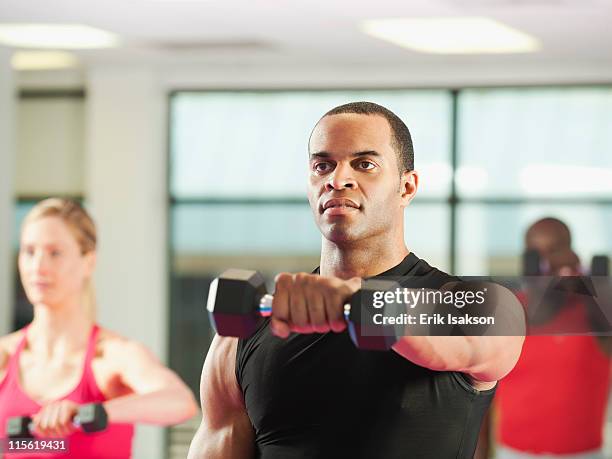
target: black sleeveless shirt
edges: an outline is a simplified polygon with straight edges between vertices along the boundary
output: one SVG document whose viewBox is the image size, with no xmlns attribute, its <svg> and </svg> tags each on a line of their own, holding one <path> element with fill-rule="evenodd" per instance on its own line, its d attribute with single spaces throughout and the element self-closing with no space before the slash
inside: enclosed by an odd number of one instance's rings
<svg viewBox="0 0 612 459">
<path fill-rule="evenodd" d="M 363 351 L 354 346 L 347 332 L 319 334 L 291 334 L 286 341 L 271 335 L 266 319 L 251 338 L 239 340 L 236 361 L 236 376 L 243 393 L 247 412 L 254 429 L 257 457 L 265 459 L 348 458 L 393 458 L 472 459 L 483 417 L 493 398 L 495 390 L 478 391 L 471 386 L 464 375 L 456 372 L 438 372 L 416 365 L 393 351 Z M 454 278 L 431 266 L 411 253 L 398 265 L 380 276 L 428 276 L 428 285 L 435 289 Z"/>
</svg>

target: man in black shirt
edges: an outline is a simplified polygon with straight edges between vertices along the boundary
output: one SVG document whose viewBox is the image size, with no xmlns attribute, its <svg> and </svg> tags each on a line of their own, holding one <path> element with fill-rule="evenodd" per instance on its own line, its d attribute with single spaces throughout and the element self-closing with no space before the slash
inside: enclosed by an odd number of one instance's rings
<svg viewBox="0 0 612 459">
<path fill-rule="evenodd" d="M 377 276 L 424 276 L 431 287 L 438 288 L 453 279 L 410 252 L 404 242 L 404 211 L 417 192 L 418 176 L 414 170 L 412 142 L 406 125 L 390 111 L 374 103 L 360 102 L 337 107 L 322 117 L 313 130 L 309 143 L 309 169 L 308 197 L 316 223 L 323 235 L 320 267 L 313 273 L 282 273 L 277 276 L 271 320 L 266 320 L 251 338 L 243 339 L 215 337 L 203 367 L 201 386 L 203 421 L 191 445 L 189 458 L 376 458 L 472 458 L 483 416 L 493 396 L 496 381 L 509 372 L 519 356 L 523 338 L 494 336 L 404 336 L 387 352 L 358 350 L 350 341 L 343 318 L 343 304 L 360 287 L 362 279 Z"/>
</svg>

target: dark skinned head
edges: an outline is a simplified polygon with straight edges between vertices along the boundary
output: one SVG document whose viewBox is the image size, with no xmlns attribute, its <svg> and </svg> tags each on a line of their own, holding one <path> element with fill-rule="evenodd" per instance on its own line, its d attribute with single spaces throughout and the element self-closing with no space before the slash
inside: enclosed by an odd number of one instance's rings
<svg viewBox="0 0 612 459">
<path fill-rule="evenodd" d="M 564 272 L 568 270 L 574 271 L 578 269 L 579 261 L 577 256 L 573 251 L 571 247 L 571 234 L 569 228 L 565 223 L 558 219 L 550 217 L 546 217 L 535 222 L 528 229 L 525 235 L 525 245 L 527 250 L 536 250 L 540 255 L 548 264 L 552 273 L 557 273 Z"/>
</svg>

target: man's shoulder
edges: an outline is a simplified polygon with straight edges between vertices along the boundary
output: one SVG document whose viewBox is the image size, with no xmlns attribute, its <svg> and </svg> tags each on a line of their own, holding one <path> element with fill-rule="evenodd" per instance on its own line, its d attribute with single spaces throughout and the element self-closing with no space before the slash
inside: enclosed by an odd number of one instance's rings
<svg viewBox="0 0 612 459">
<path fill-rule="evenodd" d="M 423 286 L 430 288 L 439 288 L 449 282 L 461 280 L 457 277 L 449 274 L 431 265 L 425 260 L 413 254 L 411 254 L 414 258 L 410 268 L 400 276 L 408 279 L 412 279 L 420 284 L 426 284 Z"/>
</svg>

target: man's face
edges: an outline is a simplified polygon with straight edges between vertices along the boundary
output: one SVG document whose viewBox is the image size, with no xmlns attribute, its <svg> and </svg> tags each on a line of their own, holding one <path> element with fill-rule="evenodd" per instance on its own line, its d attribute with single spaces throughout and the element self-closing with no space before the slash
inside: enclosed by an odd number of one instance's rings
<svg viewBox="0 0 612 459">
<path fill-rule="evenodd" d="M 538 251 L 542 257 L 546 258 L 557 252 L 565 251 L 571 248 L 571 238 L 566 229 L 555 221 L 539 221 L 530 227 L 526 236 L 526 243 L 527 249 Z"/>
<path fill-rule="evenodd" d="M 532 227 L 528 233 L 526 240 L 527 249 L 532 250 L 536 250 L 547 264 L 547 274 L 553 274 L 558 275 L 567 272 L 573 273 L 578 271 L 580 262 L 576 254 L 572 251 L 570 238 L 565 229 L 554 223 L 539 223 Z"/>
<path fill-rule="evenodd" d="M 552 230 L 543 230 L 541 231 L 535 231 L 531 234 L 529 236 L 527 243 L 528 249 L 537 250 L 541 256 L 546 257 L 550 256 L 553 253 L 566 248 L 567 246 L 564 240 Z"/>
<path fill-rule="evenodd" d="M 416 174 L 405 173 L 400 177 L 396 153 L 391 144 L 391 130 L 386 118 L 376 115 L 341 114 L 324 117 L 317 125 L 311 136 L 309 152 L 309 165 L 308 198 L 318 227 L 325 238 L 336 243 L 350 243 L 385 233 L 403 220 L 403 210 L 416 191 Z M 410 187 L 406 187 L 406 181 L 410 182 Z"/>
</svg>

